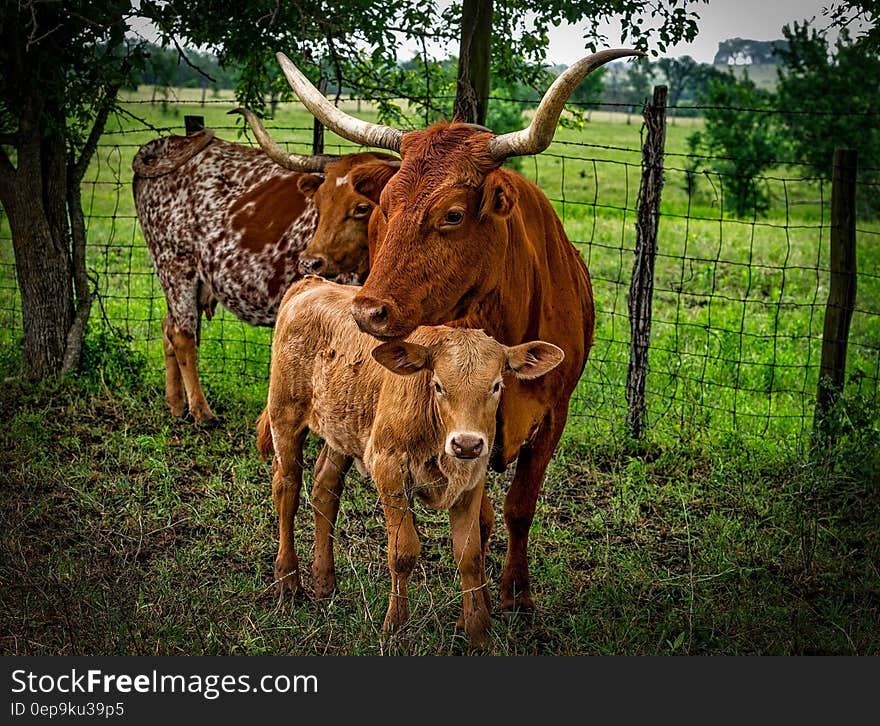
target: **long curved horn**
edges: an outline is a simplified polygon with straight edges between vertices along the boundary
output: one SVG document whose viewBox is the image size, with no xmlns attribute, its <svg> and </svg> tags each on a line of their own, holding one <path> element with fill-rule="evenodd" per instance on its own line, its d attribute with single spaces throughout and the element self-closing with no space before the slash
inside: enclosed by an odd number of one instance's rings
<svg viewBox="0 0 880 726">
<path fill-rule="evenodd" d="M 263 151 L 274 161 L 281 166 L 294 172 L 322 172 L 327 164 L 341 158 L 337 156 L 321 155 L 304 155 L 289 153 L 272 138 L 259 119 L 251 110 L 240 107 L 227 112 L 230 114 L 241 114 L 246 119 Z"/>
<path fill-rule="evenodd" d="M 580 82 L 595 69 L 611 61 L 628 56 L 646 56 L 644 52 L 628 49 L 608 49 L 588 56 L 578 61 L 564 71 L 549 88 L 542 99 L 529 126 L 522 130 L 497 136 L 489 142 L 488 151 L 495 160 L 502 160 L 508 157 L 537 154 L 545 150 L 551 143 L 561 114 L 569 97 Z"/>
<path fill-rule="evenodd" d="M 361 145 L 387 149 L 399 153 L 403 130 L 392 127 L 370 123 L 347 115 L 330 102 L 324 95 L 317 90 L 284 53 L 278 52 L 276 57 L 290 85 L 305 106 L 323 125 L 343 138 Z"/>
</svg>

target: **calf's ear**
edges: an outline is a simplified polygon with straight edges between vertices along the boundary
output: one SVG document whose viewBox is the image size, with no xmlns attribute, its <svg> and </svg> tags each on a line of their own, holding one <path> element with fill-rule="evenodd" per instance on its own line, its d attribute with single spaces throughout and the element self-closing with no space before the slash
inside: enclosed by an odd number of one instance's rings
<svg viewBox="0 0 880 726">
<path fill-rule="evenodd" d="M 507 348 L 507 364 L 508 370 L 512 371 L 517 378 L 529 380 L 543 376 L 557 366 L 564 359 L 564 352 L 558 346 L 542 341 L 534 341 Z"/>
<path fill-rule="evenodd" d="M 391 160 L 389 161 L 379 161 L 362 164 L 353 168 L 349 174 L 351 188 L 358 192 L 378 205 L 380 194 L 388 182 L 400 168 L 400 161 Z"/>
<path fill-rule="evenodd" d="M 431 362 L 430 350 L 423 346 L 413 343 L 402 341 L 391 341 L 380 345 L 373 349 L 372 356 L 377 362 L 390 371 L 399 375 L 409 375 L 417 372 L 425 368 L 430 368 Z"/>
<path fill-rule="evenodd" d="M 307 198 L 311 198 L 323 182 L 324 181 L 323 177 L 313 174 L 301 174 L 297 180 L 297 186 L 301 193 Z"/>
</svg>

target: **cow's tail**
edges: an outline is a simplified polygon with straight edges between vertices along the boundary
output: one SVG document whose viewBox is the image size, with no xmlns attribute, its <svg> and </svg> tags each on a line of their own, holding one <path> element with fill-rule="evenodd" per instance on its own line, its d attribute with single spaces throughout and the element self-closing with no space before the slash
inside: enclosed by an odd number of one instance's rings
<svg viewBox="0 0 880 726">
<path fill-rule="evenodd" d="M 257 440 L 256 445 L 261 458 L 264 462 L 268 461 L 274 454 L 274 447 L 270 421 L 268 412 L 268 408 L 265 408 L 258 418 L 256 427 L 257 431 Z"/>
</svg>

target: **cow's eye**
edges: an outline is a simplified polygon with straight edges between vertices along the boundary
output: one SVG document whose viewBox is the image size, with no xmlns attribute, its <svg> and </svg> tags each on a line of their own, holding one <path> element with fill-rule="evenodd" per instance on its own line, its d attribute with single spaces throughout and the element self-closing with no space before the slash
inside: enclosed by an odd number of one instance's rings
<svg viewBox="0 0 880 726">
<path fill-rule="evenodd" d="M 436 381 L 435 381 L 433 385 L 434 387 L 434 392 L 438 395 L 442 395 L 443 393 L 443 389 L 440 383 Z"/>
<path fill-rule="evenodd" d="M 459 210 L 453 209 L 446 212 L 444 216 L 443 223 L 446 226 L 455 226 L 460 224 L 464 218 L 464 214 Z"/>
<path fill-rule="evenodd" d="M 500 392 L 501 388 L 501 382 L 499 381 L 494 384 L 494 385 L 492 389 L 492 395 L 497 394 Z"/>
<path fill-rule="evenodd" d="M 369 215 L 372 210 L 372 205 L 365 203 L 359 203 L 353 208 L 352 216 L 356 218 L 363 218 Z"/>
</svg>

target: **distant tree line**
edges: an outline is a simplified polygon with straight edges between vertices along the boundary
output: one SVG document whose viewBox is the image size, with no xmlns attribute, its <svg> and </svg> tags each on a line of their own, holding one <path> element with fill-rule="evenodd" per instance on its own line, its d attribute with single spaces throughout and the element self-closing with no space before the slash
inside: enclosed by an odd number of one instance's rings
<svg viewBox="0 0 880 726">
<path fill-rule="evenodd" d="M 858 202 L 860 215 L 880 215 L 880 196 L 871 190 L 880 180 L 880 53 L 869 37 L 853 41 L 845 26 L 833 46 L 825 35 L 802 23 L 782 28 L 786 42 L 775 49 L 780 61 L 775 91 L 760 89 L 746 74 L 739 79 L 731 73 L 714 76 L 696 96 L 706 122 L 703 129 L 689 136 L 691 158 L 688 192 L 696 191 L 695 181 L 703 169 L 725 174 L 725 205 L 739 217 L 762 215 L 770 206 L 769 194 L 763 173 L 788 161 L 809 164 L 822 178 L 831 179 L 834 148 L 843 147 L 857 149 L 862 187 Z"/>
<path fill-rule="evenodd" d="M 136 87 L 140 85 L 151 85 L 158 88 L 204 88 L 214 90 L 235 88 L 240 74 L 236 69 L 222 66 L 215 54 L 186 49 L 186 60 L 177 49 L 159 46 L 151 43 L 142 43 L 141 48 L 146 57 L 144 64 L 132 74 L 130 85 Z"/>
</svg>

